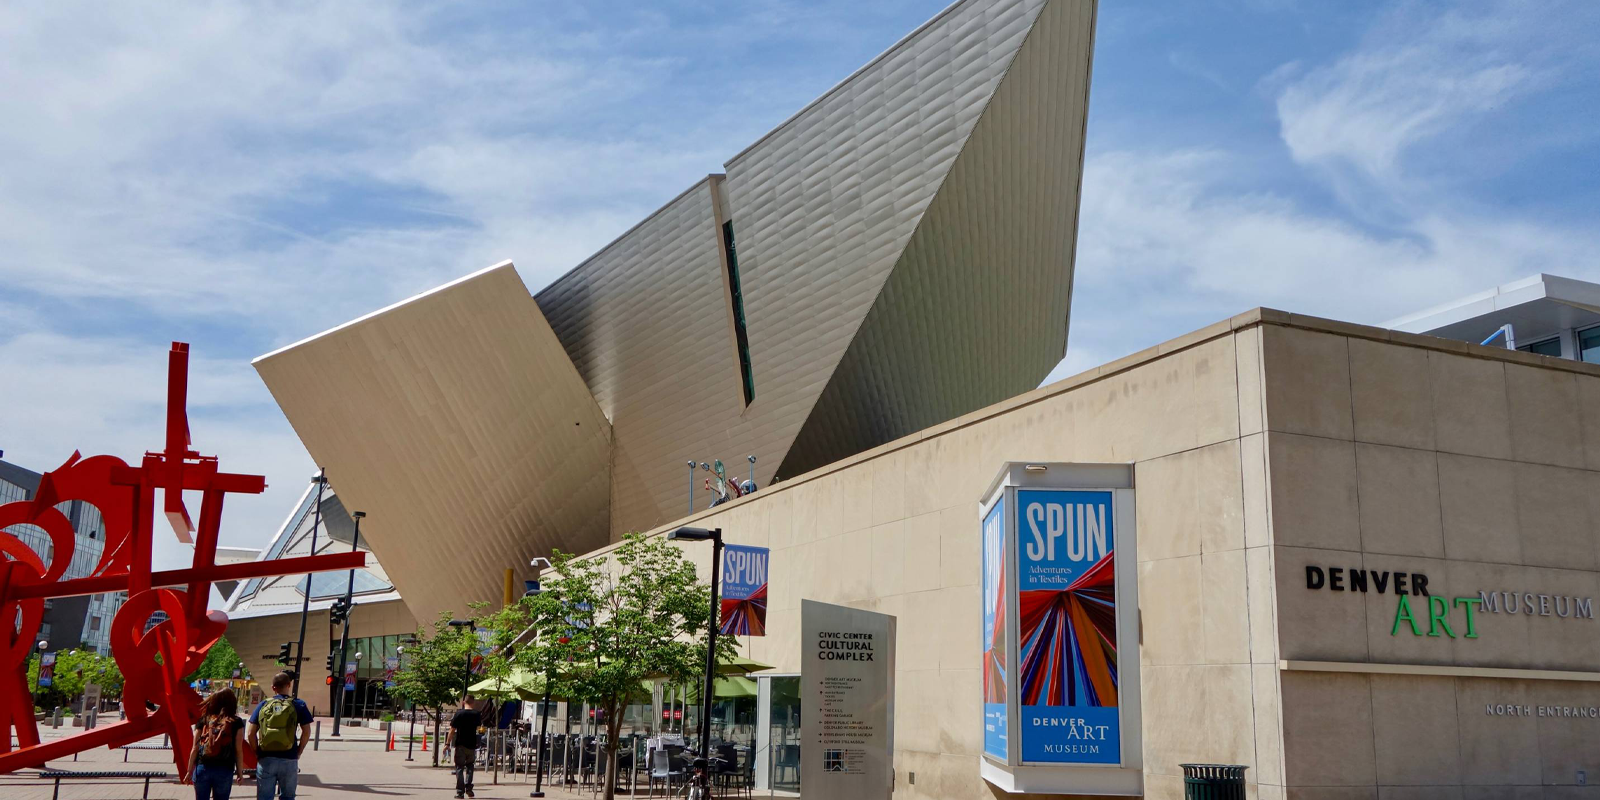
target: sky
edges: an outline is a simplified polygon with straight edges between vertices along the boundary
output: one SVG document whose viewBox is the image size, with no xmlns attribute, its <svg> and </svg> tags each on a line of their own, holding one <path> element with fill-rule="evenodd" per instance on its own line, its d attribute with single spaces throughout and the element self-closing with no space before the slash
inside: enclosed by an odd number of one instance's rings
<svg viewBox="0 0 1600 800">
<path fill-rule="evenodd" d="M 135 459 L 162 442 L 165 352 L 172 340 L 192 342 L 190 413 L 195 445 L 232 471 L 266 474 L 267 493 L 228 500 L 222 543 L 260 547 L 277 530 L 316 468 L 251 367 L 249 359 L 506 258 L 536 292 L 939 11 L 940 0 L 793 0 L 395 4 L 353 0 L 339 3 L 104 4 L 17 1 L 0 7 L 0 447 L 8 461 L 44 471 L 78 450 Z M 1443 3 L 1282 0 L 1115 1 L 1100 4 L 1068 352 L 1053 381 L 1259 305 L 1372 324 L 1541 271 L 1600 281 L 1600 77 L 1600 5 L 1586 0 Z M 162 565 L 188 560 L 168 532 L 157 530 Z"/>
</svg>

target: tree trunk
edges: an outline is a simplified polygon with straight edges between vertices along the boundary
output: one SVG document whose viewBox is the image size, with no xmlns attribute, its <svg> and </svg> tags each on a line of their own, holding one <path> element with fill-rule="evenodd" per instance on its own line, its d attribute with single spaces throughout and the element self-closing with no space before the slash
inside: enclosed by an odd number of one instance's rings
<svg viewBox="0 0 1600 800">
<path fill-rule="evenodd" d="M 434 714 L 434 724 L 433 737 L 435 745 L 433 755 L 433 766 L 438 767 L 440 763 L 440 752 L 444 746 L 440 739 L 439 735 L 442 724 L 442 709 L 435 709 Z"/>
<path fill-rule="evenodd" d="M 606 779 L 604 789 L 604 800 L 614 800 L 618 778 L 617 768 L 618 760 L 617 748 L 620 731 L 621 721 L 617 703 L 608 703 L 605 709 L 607 731 L 606 758 Z"/>
</svg>

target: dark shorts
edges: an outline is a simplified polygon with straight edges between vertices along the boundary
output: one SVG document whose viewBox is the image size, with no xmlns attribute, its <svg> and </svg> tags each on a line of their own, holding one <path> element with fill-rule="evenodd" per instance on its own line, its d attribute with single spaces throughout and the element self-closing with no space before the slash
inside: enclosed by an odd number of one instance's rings
<svg viewBox="0 0 1600 800">
<path fill-rule="evenodd" d="M 454 766 L 460 767 L 465 766 L 473 766 L 475 759 L 475 748 L 458 746 L 454 748 Z"/>
</svg>

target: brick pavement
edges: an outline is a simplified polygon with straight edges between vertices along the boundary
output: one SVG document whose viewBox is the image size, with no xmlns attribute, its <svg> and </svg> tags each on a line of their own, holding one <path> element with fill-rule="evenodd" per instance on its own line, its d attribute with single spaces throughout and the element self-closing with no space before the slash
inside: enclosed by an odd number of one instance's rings
<svg viewBox="0 0 1600 800">
<path fill-rule="evenodd" d="M 432 750 L 423 754 L 419 744 L 408 764 L 403 740 L 397 743 L 396 752 L 384 751 L 385 735 L 370 729 L 348 729 L 341 741 L 330 741 L 331 723 L 323 723 L 324 737 L 317 752 L 308 749 L 303 757 L 298 796 L 310 800 L 386 800 L 390 798 L 453 798 L 454 776 L 448 768 L 431 767 Z M 142 770 L 174 772 L 168 751 L 140 750 L 128 752 L 128 764 L 123 763 L 123 752 L 100 750 L 82 754 L 76 763 L 69 759 L 51 762 L 51 769 L 84 770 Z M 142 781 L 107 784 L 62 782 L 61 800 L 138 800 L 144 787 Z M 50 800 L 54 783 L 36 777 L 37 770 L 28 770 L 0 777 L 0 798 L 7 800 Z M 509 800 L 528 797 L 533 782 L 502 774 L 500 784 L 495 786 L 492 773 L 479 770 L 474 781 L 478 800 Z M 169 780 L 151 782 L 150 800 L 193 800 L 194 789 Z M 597 795 L 589 792 L 571 793 L 551 790 L 546 793 L 553 800 L 593 800 Z M 234 788 L 233 799 L 254 800 L 254 782 Z M 47 738 L 55 732 L 45 731 Z"/>
</svg>

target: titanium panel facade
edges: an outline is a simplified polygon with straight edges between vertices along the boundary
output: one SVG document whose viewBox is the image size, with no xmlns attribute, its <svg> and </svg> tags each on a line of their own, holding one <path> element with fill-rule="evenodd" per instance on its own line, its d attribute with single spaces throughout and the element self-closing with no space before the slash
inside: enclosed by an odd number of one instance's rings
<svg viewBox="0 0 1600 800">
<path fill-rule="evenodd" d="M 612 535 L 651 527 L 687 513 L 685 460 L 737 459 L 743 467 L 743 400 L 736 351 L 731 344 L 715 191 L 721 176 L 713 176 L 693 187 L 537 295 L 538 303 L 614 429 Z M 701 490 L 700 508 L 710 501 Z"/>
<path fill-rule="evenodd" d="M 756 455 L 755 480 L 763 487 L 1034 388 L 1064 354 L 1095 14 L 1095 0 L 962 0 L 944 11 L 731 160 L 543 291 L 532 314 L 505 307 L 505 294 L 453 286 L 438 292 L 448 303 L 415 303 L 405 328 L 385 324 L 386 338 L 426 329 L 427 337 L 328 347 L 320 338 L 344 339 L 343 329 L 262 359 L 258 366 L 296 428 L 346 500 L 374 514 L 374 546 L 409 602 L 408 574 L 455 558 L 473 560 L 412 605 L 418 618 L 497 584 L 498 569 L 555 547 L 580 552 L 625 532 L 663 525 L 689 511 L 685 461 L 722 460 L 741 479 Z M 407 510 L 406 530 L 419 536 L 417 553 L 391 556 L 376 529 L 379 500 Z M 747 403 L 732 300 L 741 287 L 754 391 Z M 549 382 L 560 386 L 532 406 L 486 395 L 532 390 Z M 390 447 L 383 439 L 410 427 L 428 430 L 427 443 Z M 462 517 L 457 505 L 472 485 L 494 494 Z M 575 415 L 598 436 L 573 442 L 563 420 Z M 372 378 L 321 386 L 315 377 L 354 371 Z M 294 351 L 307 347 L 328 353 L 290 368 Z M 700 509 L 708 502 L 701 471 L 693 479 Z"/>
<path fill-rule="evenodd" d="M 779 474 L 797 475 L 1035 388 L 1065 354 L 1078 214 L 1095 7 L 1090 3 L 1052 2 L 1043 9 L 955 159 L 786 456 Z"/>
<path fill-rule="evenodd" d="M 784 455 L 784 478 L 805 470 L 789 467 L 790 448 L 813 449 L 795 440 L 890 276 L 1045 3 L 1041 0 L 970 0 L 951 7 L 727 164 L 727 185 L 747 297 L 751 345 L 757 372 L 757 397 L 748 414 L 755 426 L 754 451 Z M 900 414 L 909 402 L 908 392 L 876 375 L 877 391 L 856 381 L 838 388 L 839 400 L 856 414 Z M 852 418 L 849 432 L 831 432 L 854 453 L 888 441 L 858 435 L 880 425 L 861 426 Z M 1012 374 L 1001 389 L 1010 395 L 1036 387 L 1049 368 L 1034 374 Z M 996 330 L 988 341 L 968 344 L 1000 350 L 1010 339 Z M 952 408 L 948 419 L 982 405 Z M 1059 87 L 1062 96 L 1085 94 L 1081 91 Z M 892 395 L 888 407 L 866 408 Z"/>
<path fill-rule="evenodd" d="M 418 620 L 431 621 L 442 609 L 464 614 L 468 601 L 499 601 L 503 568 L 529 572 L 528 559 L 557 547 L 578 551 L 608 542 L 611 428 L 510 262 L 505 262 L 256 360 L 254 365 L 317 463 L 323 466 L 347 508 L 367 512 L 361 531 Z"/>
</svg>

